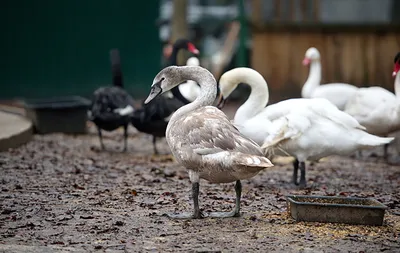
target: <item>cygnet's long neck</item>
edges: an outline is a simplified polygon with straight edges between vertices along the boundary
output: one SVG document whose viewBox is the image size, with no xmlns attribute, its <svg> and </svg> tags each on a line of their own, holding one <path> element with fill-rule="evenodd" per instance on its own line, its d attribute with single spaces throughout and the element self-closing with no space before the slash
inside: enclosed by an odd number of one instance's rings
<svg viewBox="0 0 400 253">
<path fill-rule="evenodd" d="M 320 85 L 321 79 L 321 65 L 320 60 L 312 60 L 310 67 L 309 74 L 308 78 L 303 86 L 301 94 L 303 98 L 311 98 L 311 96 L 314 90 Z"/>
<path fill-rule="evenodd" d="M 269 92 L 267 83 L 261 74 L 251 69 L 239 68 L 231 77 L 238 83 L 244 83 L 248 84 L 251 88 L 251 93 L 246 101 L 237 111 L 234 118 L 234 122 L 240 124 L 253 117 L 259 113 L 264 109 L 267 104 L 269 100 Z"/>
<path fill-rule="evenodd" d="M 398 99 L 400 98 L 400 70 L 396 75 L 394 83 L 394 88 L 395 94 Z"/>
<path fill-rule="evenodd" d="M 198 97 L 192 102 L 186 105 L 179 108 L 173 115 L 170 120 L 171 121 L 189 112 L 205 106 L 212 105 L 216 97 L 217 93 L 217 84 L 215 79 L 213 75 L 207 70 L 201 67 L 197 66 L 184 66 L 179 68 L 179 73 L 182 77 L 182 81 L 191 80 L 195 81 L 199 84 L 201 89 Z"/>
</svg>

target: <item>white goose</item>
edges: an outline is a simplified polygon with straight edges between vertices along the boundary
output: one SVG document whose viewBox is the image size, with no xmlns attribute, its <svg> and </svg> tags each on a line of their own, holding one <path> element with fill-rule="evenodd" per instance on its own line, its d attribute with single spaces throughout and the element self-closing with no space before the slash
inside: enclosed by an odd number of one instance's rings
<svg viewBox="0 0 400 253">
<path fill-rule="evenodd" d="M 352 99 L 349 100 L 345 108 L 345 112 L 351 115 L 355 118 L 364 126 L 369 133 L 382 136 L 386 136 L 390 133 L 400 129 L 400 74 L 398 74 L 400 69 L 400 52 L 394 57 L 394 66 L 393 75 L 395 78 L 394 85 L 395 95 L 387 90 L 380 87 L 376 87 L 360 88 L 355 94 Z M 387 151 L 388 145 L 384 145 L 384 157 L 387 158 Z"/>
<path fill-rule="evenodd" d="M 145 102 L 146 104 L 159 95 L 187 80 L 193 80 L 200 84 L 201 92 L 194 102 L 181 107 L 175 112 L 169 121 L 166 132 L 166 139 L 175 158 L 188 170 L 192 188 L 194 207 L 194 213 L 168 214 L 170 218 L 200 218 L 204 215 L 200 211 L 198 201 L 200 178 L 216 183 L 227 183 L 236 181 L 236 202 L 235 209 L 231 212 L 220 212 L 208 214 L 213 217 L 231 217 L 240 215 L 241 180 L 253 177 L 261 170 L 273 166 L 271 162 L 264 156 L 259 145 L 242 135 L 232 124 L 224 113 L 211 105 L 214 101 L 217 93 L 217 84 L 212 74 L 204 68 L 196 66 L 185 66 L 181 67 L 171 66 L 160 71 L 155 78 L 149 95 Z"/>
<path fill-rule="evenodd" d="M 331 155 L 347 155 L 358 149 L 376 146 L 388 143 L 394 138 L 382 138 L 366 133 L 363 127 L 351 116 L 339 110 L 330 102 L 324 98 L 306 99 L 290 99 L 265 107 L 269 98 L 268 86 L 263 77 L 256 71 L 249 68 L 237 68 L 224 73 L 220 78 L 221 104 L 231 93 L 237 87 L 238 83 L 245 83 L 251 86 L 251 92 L 249 98 L 237 111 L 234 118 L 234 123 L 242 134 L 252 139 L 264 148 L 268 150 L 279 147 L 296 158 L 294 165 L 293 182 L 297 185 L 297 173 L 299 166 L 301 171 L 300 184 L 301 188 L 306 185 L 305 174 L 305 160 L 316 160 Z"/>
<path fill-rule="evenodd" d="M 178 86 L 179 90 L 184 97 L 189 101 L 192 102 L 197 98 L 200 93 L 200 87 L 195 81 L 191 80 L 187 80 L 187 81 L 183 83 Z M 188 58 L 186 65 L 189 66 L 200 66 L 200 62 L 198 58 L 196 57 L 192 57 Z"/>
<path fill-rule="evenodd" d="M 301 94 L 303 98 L 326 98 L 335 105 L 341 110 L 343 110 L 348 100 L 354 95 L 358 88 L 352 85 L 344 83 L 332 83 L 321 85 L 321 70 L 320 53 L 316 48 L 312 47 L 306 51 L 305 57 L 303 61 L 303 65 L 310 66 L 309 75 L 302 89 Z"/>
</svg>

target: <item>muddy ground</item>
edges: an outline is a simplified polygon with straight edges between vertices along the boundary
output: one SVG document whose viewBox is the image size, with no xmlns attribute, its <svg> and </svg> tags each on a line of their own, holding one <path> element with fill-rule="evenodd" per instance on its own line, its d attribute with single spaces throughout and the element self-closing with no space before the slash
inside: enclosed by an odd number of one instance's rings
<svg viewBox="0 0 400 253">
<path fill-rule="evenodd" d="M 191 210 L 190 187 L 187 172 L 167 155 L 152 156 L 151 138 L 130 128 L 129 149 L 127 153 L 122 153 L 122 132 L 105 133 L 106 151 L 100 151 L 97 136 L 92 127 L 88 135 L 73 136 L 61 134 L 35 135 L 31 142 L 19 148 L 0 153 L 1 181 L 0 252 L 222 252 L 400 252 L 400 167 L 386 164 L 382 159 L 375 157 L 359 160 L 348 157 L 332 157 L 318 163 L 308 163 L 307 175 L 308 189 L 300 190 L 290 183 L 292 169 L 288 159 L 274 161 L 276 166 L 243 183 L 242 216 L 238 218 L 193 220 L 189 221 L 172 220 L 162 215 L 167 212 Z M 383 226 L 357 226 L 353 225 L 295 222 L 288 216 L 285 194 L 332 195 L 374 197 L 388 206 Z M 233 184 L 216 185 L 201 181 L 200 205 L 204 211 L 230 210 L 234 205 L 234 193 Z M 162 153 L 169 154 L 169 148 L 163 139 L 158 145 Z"/>
</svg>

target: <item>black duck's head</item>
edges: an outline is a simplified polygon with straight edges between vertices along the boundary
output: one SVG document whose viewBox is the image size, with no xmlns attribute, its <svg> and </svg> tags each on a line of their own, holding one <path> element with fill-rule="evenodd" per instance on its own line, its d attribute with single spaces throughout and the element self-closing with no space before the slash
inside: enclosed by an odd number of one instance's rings
<svg viewBox="0 0 400 253">
<path fill-rule="evenodd" d="M 180 39 L 176 40 L 173 46 L 174 48 L 179 49 L 185 49 L 194 54 L 197 55 L 199 54 L 199 51 L 194 45 L 191 41 L 181 38 L 183 39 Z"/>
</svg>

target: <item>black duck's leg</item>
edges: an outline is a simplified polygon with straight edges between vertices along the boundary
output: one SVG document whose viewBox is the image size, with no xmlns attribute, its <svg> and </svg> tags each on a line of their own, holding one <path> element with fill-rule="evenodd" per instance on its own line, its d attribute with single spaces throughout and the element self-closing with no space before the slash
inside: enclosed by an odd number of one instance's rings
<svg viewBox="0 0 400 253">
<path fill-rule="evenodd" d="M 127 146 L 128 130 L 128 125 L 124 125 L 124 147 L 123 151 L 126 152 L 127 150 Z"/>
<path fill-rule="evenodd" d="M 209 214 L 209 217 L 221 218 L 234 217 L 239 217 L 240 215 L 240 204 L 242 188 L 242 184 L 241 184 L 240 180 L 237 180 L 235 186 L 236 197 L 235 206 L 234 210 L 230 212 L 213 212 Z"/>
<path fill-rule="evenodd" d="M 306 173 L 305 162 L 303 162 L 303 161 L 299 163 L 300 173 L 301 173 L 300 176 L 300 180 L 299 184 L 300 188 L 305 188 L 306 186 L 306 176 L 305 178 Z"/>
<path fill-rule="evenodd" d="M 105 148 L 103 142 L 101 129 L 98 127 L 97 127 L 99 139 L 100 139 L 101 149 L 104 150 Z"/>
<path fill-rule="evenodd" d="M 200 211 L 198 198 L 199 194 L 199 182 L 194 182 L 196 183 L 192 183 L 192 193 L 194 208 L 194 212 L 192 213 L 187 212 L 176 214 L 166 214 L 168 217 L 176 219 L 197 219 L 202 218 L 204 217 L 202 213 Z"/>
<path fill-rule="evenodd" d="M 155 136 L 153 136 L 153 141 L 152 139 L 153 147 L 153 151 L 155 155 L 158 155 L 159 154 L 157 149 L 156 144 L 157 137 Z"/>
<path fill-rule="evenodd" d="M 292 183 L 295 183 L 293 184 L 298 185 L 297 179 L 298 177 L 299 161 L 296 159 L 293 163 L 293 170 L 294 168 L 293 172 Z"/>
</svg>

